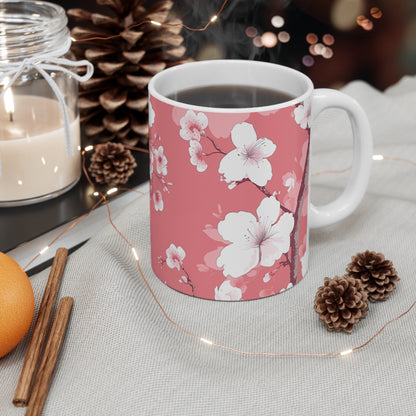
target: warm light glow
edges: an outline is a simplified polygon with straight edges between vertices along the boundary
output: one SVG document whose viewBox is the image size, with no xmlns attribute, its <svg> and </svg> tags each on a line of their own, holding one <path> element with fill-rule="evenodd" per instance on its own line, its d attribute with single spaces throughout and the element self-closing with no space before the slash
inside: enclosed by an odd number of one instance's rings
<svg viewBox="0 0 416 416">
<path fill-rule="evenodd" d="M 364 30 L 369 31 L 371 31 L 372 30 L 374 26 L 373 22 L 369 21 L 371 20 L 366 19 L 365 22 L 363 22 L 362 26 Z"/>
<path fill-rule="evenodd" d="M 218 16 L 216 15 L 212 16 L 213 17 L 209 20 L 212 22 L 215 22 L 217 20 Z"/>
<path fill-rule="evenodd" d="M 43 248 L 39 253 L 41 255 L 45 253 L 49 248 L 49 246 L 47 246 Z"/>
<path fill-rule="evenodd" d="M 278 35 L 278 40 L 283 43 L 286 43 L 290 41 L 290 35 L 289 33 L 285 31 L 280 31 Z"/>
<path fill-rule="evenodd" d="M 132 251 L 135 259 L 137 262 L 139 259 L 138 255 L 134 247 L 132 247 Z"/>
<path fill-rule="evenodd" d="M 75 38 L 71 36 L 70 38 L 72 42 L 76 42 L 76 39 Z"/>
<path fill-rule="evenodd" d="M 365 0 L 335 0 L 331 2 L 330 17 L 332 24 L 336 29 L 344 31 L 352 30 L 354 28 L 356 21 L 356 16 L 364 13 L 365 7 Z"/>
<path fill-rule="evenodd" d="M 99 192 L 95 191 L 93 194 L 93 196 L 99 196 Z"/>
<path fill-rule="evenodd" d="M 322 54 L 323 57 L 327 59 L 328 59 L 332 58 L 333 54 L 333 50 L 329 47 L 326 47 Z"/>
<path fill-rule="evenodd" d="M 277 45 L 278 41 L 278 39 L 275 33 L 271 32 L 265 32 L 261 37 L 261 41 L 264 47 L 265 46 L 267 48 L 272 48 Z"/>
<path fill-rule="evenodd" d="M 284 26 L 285 22 L 284 18 L 281 16 L 277 15 L 272 17 L 271 22 L 272 26 L 277 27 L 275 28 L 280 28 Z"/>
<path fill-rule="evenodd" d="M 312 45 L 316 44 L 318 41 L 318 36 L 314 33 L 308 33 L 306 37 L 307 42 Z"/>
<path fill-rule="evenodd" d="M 372 7 L 370 11 L 371 16 L 376 19 L 380 19 L 381 18 L 383 14 L 381 10 L 377 7 Z"/>
<path fill-rule="evenodd" d="M 324 34 L 322 38 L 324 44 L 328 46 L 330 46 L 334 44 L 335 40 L 333 35 L 329 34 Z"/>
<path fill-rule="evenodd" d="M 343 356 L 347 355 L 352 353 L 353 351 L 354 350 L 350 349 L 348 350 L 347 350 L 340 352 L 340 355 Z"/>
<path fill-rule="evenodd" d="M 253 44 L 257 47 L 262 47 L 263 45 L 262 40 L 260 36 L 256 36 L 253 40 Z"/>
<path fill-rule="evenodd" d="M 213 342 L 204 338 L 201 337 L 200 340 L 201 341 L 209 345 L 213 345 Z"/>
<path fill-rule="evenodd" d="M 379 154 L 377 155 L 373 155 L 372 158 L 373 160 L 377 160 L 379 161 L 384 159 L 384 156 Z"/>
<path fill-rule="evenodd" d="M 91 145 L 89 145 L 84 148 L 85 152 L 87 152 L 92 150 L 95 148 Z"/>
<path fill-rule="evenodd" d="M 107 195 L 110 195 L 118 191 L 118 188 L 114 187 L 107 191 Z"/>
<path fill-rule="evenodd" d="M 256 28 L 252 26 L 250 26 L 245 29 L 245 33 L 248 37 L 253 38 L 257 35 L 258 32 Z"/>
<path fill-rule="evenodd" d="M 162 24 L 159 22 L 151 20 L 150 22 L 155 25 L 157 26 L 161 26 Z"/>
<path fill-rule="evenodd" d="M 12 116 L 15 110 L 12 88 L 8 88 L 3 97 L 6 112 L 11 116 Z M 9 77 L 5 77 L 3 80 L 2 84 L 3 86 L 7 86 L 10 80 Z"/>
</svg>

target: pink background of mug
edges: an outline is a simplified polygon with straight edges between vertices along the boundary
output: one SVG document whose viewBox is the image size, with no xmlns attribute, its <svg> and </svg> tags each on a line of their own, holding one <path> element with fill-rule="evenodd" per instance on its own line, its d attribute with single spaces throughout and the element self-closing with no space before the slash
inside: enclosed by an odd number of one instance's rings
<svg viewBox="0 0 416 416">
<path fill-rule="evenodd" d="M 218 171 L 223 154 L 214 154 L 205 158 L 208 166 L 204 172 L 198 172 L 195 166 L 190 163 L 189 142 L 180 136 L 180 120 L 188 110 L 165 103 L 151 97 L 151 105 L 156 117 L 149 131 L 151 153 L 162 146 L 167 160 L 167 175 L 162 179 L 169 184 L 164 188 L 153 167 L 150 192 L 151 226 L 151 245 L 152 267 L 157 276 L 170 287 L 186 294 L 192 294 L 191 286 L 184 281 L 185 272 L 176 268 L 169 268 L 166 263 L 166 251 L 171 244 L 182 247 L 186 254 L 182 264 L 194 286 L 195 296 L 215 300 L 215 293 L 225 280 L 229 280 L 231 286 L 241 289 L 241 300 L 261 298 L 275 294 L 290 287 L 290 266 L 279 266 L 285 255 L 271 267 L 258 266 L 240 278 L 225 277 L 215 263 L 220 251 L 230 242 L 222 240 L 217 231 L 217 224 L 230 212 L 248 211 L 257 217 L 256 210 L 266 196 L 251 182 L 242 183 L 230 190 Z M 276 194 L 277 200 L 291 210 L 295 209 L 306 160 L 309 140 L 309 128 L 303 129 L 294 119 L 294 105 L 265 112 L 227 113 L 204 111 L 208 119 L 208 125 L 205 129 L 206 135 L 214 140 L 223 151 L 229 152 L 235 148 L 230 135 L 233 126 L 244 121 L 253 125 L 258 138 L 266 137 L 276 144 L 276 150 L 268 159 L 272 166 L 273 177 L 264 187 L 269 191 Z M 299 272 L 295 284 L 303 278 L 301 258 L 307 254 L 308 175 L 305 175 L 306 189 L 302 207 L 299 211 L 300 230 L 297 244 L 299 248 L 298 263 Z M 207 138 L 201 137 L 200 142 L 206 154 L 216 150 Z M 155 210 L 154 196 L 158 190 L 163 200 L 163 210 Z M 295 186 L 290 190 L 285 182 L 295 174 Z M 290 248 L 288 255 L 291 260 L 294 254 Z M 307 259 L 304 264 L 305 271 Z"/>
</svg>

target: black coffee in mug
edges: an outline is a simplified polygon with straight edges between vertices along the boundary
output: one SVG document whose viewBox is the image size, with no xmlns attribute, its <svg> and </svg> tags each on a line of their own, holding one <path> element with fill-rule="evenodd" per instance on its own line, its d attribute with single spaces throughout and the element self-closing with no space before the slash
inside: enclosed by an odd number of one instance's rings
<svg viewBox="0 0 416 416">
<path fill-rule="evenodd" d="M 292 100 L 294 97 L 284 92 L 272 89 L 253 86 L 237 85 L 214 85 L 187 89 L 175 92 L 166 97 L 185 104 L 219 108 L 240 108 L 259 107 L 278 104 Z"/>
</svg>

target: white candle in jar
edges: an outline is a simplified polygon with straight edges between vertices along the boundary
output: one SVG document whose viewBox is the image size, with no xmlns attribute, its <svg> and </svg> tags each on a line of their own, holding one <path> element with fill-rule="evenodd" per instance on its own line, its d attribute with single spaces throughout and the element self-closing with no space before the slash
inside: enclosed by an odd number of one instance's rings
<svg viewBox="0 0 416 416">
<path fill-rule="evenodd" d="M 40 96 L 15 95 L 12 97 L 14 106 L 13 117 L 10 117 L 10 104 L 3 100 L 0 104 L 0 153 L 2 172 L 0 179 L 0 202 L 15 201 L 36 198 L 55 193 L 76 184 L 80 176 L 80 128 L 79 117 L 74 118 L 70 116 L 70 130 L 73 155 L 67 153 L 65 145 L 65 133 L 62 118 L 62 111 L 58 101 Z"/>
</svg>

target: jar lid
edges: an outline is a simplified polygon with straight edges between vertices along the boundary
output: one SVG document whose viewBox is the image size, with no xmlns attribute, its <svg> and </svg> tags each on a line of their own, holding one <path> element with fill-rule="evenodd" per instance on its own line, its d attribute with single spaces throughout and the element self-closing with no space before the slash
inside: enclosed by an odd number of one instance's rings
<svg viewBox="0 0 416 416">
<path fill-rule="evenodd" d="M 8 0 L 4 1 L 0 1 L 0 61 L 11 62 L 44 54 L 60 56 L 64 54 L 69 50 L 70 44 L 70 34 L 67 25 L 68 20 L 64 9 L 60 5 L 42 1 L 33 1 Z"/>
</svg>

